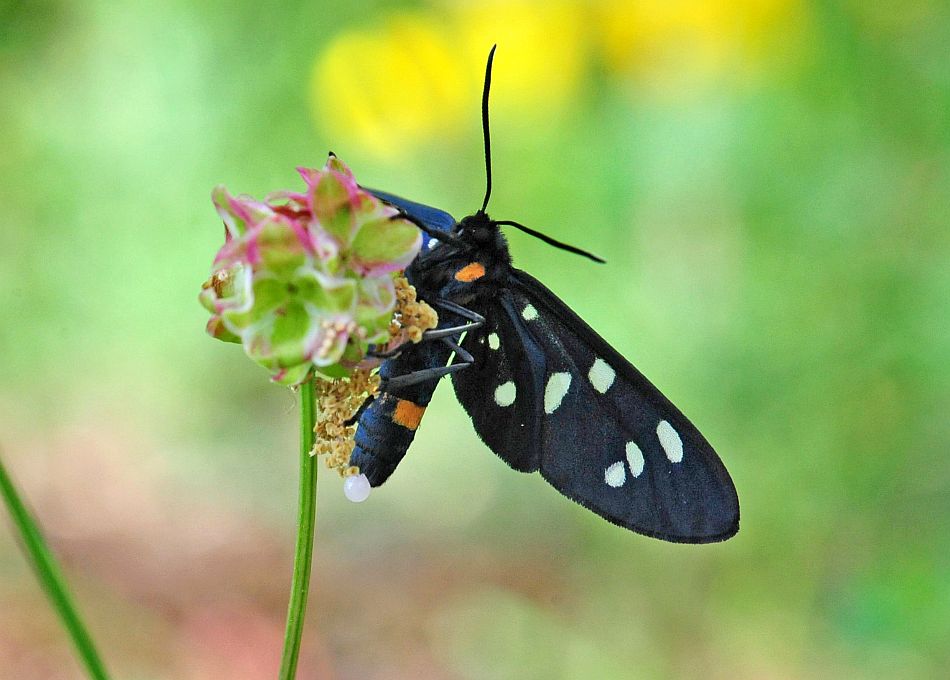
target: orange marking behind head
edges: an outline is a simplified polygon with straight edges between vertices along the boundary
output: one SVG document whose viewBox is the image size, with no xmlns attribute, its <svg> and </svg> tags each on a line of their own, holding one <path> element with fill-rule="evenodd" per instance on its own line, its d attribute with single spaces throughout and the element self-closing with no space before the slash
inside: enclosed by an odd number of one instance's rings
<svg viewBox="0 0 950 680">
<path fill-rule="evenodd" d="M 455 275 L 455 279 L 461 282 L 472 282 L 485 275 L 485 268 L 480 262 L 473 262 L 460 269 Z"/>
<path fill-rule="evenodd" d="M 410 430 L 415 430 L 420 423 L 426 407 L 418 405 L 408 400 L 399 399 L 392 415 L 392 421 Z"/>
</svg>

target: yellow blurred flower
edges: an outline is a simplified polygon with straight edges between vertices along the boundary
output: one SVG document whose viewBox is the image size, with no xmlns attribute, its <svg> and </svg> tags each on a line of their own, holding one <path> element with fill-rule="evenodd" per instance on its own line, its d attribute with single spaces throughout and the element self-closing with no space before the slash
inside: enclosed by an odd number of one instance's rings
<svg viewBox="0 0 950 680">
<path fill-rule="evenodd" d="M 315 65 L 311 87 L 311 98 L 316 119 L 331 138 L 352 139 L 382 156 L 391 155 L 429 135 L 438 135 L 455 127 L 471 86 L 445 27 L 432 19 L 421 15 L 400 15 L 390 18 L 382 28 L 373 31 L 355 30 L 338 35 L 320 55 Z"/>
<path fill-rule="evenodd" d="M 716 83 L 719 76 L 727 74 L 740 79 L 755 73 L 778 52 L 793 48 L 797 43 L 804 23 L 805 9 L 800 0 L 603 0 L 598 4 L 594 23 L 607 67 L 611 72 L 632 74 L 642 81 L 662 89 L 682 80 Z"/>
<path fill-rule="evenodd" d="M 507 2 L 503 0 L 483 0 L 479 2 L 462 2 L 456 7 L 457 45 L 464 53 L 468 64 L 481 81 L 488 48 L 497 42 L 498 49 L 492 83 L 492 109 L 517 111 L 518 117 L 530 120 L 546 119 L 569 104 L 576 95 L 587 61 L 586 31 L 585 26 L 587 16 L 582 3 L 549 1 L 545 2 Z"/>
<path fill-rule="evenodd" d="M 425 140 L 477 125 L 482 81 L 488 49 L 496 42 L 500 45 L 493 77 L 493 109 L 516 111 L 518 116 L 533 120 L 547 119 L 574 96 L 585 62 L 582 28 L 584 15 L 574 2 L 488 2 L 453 5 L 438 14 L 402 14 L 393 16 L 375 29 L 354 29 L 338 35 L 317 58 L 312 79 L 311 98 L 318 123 L 331 138 L 352 140 L 379 156 L 392 156 Z"/>
<path fill-rule="evenodd" d="M 313 72 L 311 95 L 315 117 L 325 133 L 382 157 L 392 157 L 429 139 L 435 139 L 476 126 L 486 54 L 493 43 L 500 45 L 493 75 L 493 109 L 513 121 L 536 126 L 566 110 L 576 97 L 596 49 L 608 74 L 624 79 L 634 78 L 639 86 L 666 92 L 682 91 L 682 83 L 721 85 L 726 80 L 738 83 L 799 48 L 806 12 L 801 0 L 577 0 L 446 1 L 436 11 L 393 14 L 376 27 L 354 29 L 340 34 L 318 55 Z"/>
</svg>

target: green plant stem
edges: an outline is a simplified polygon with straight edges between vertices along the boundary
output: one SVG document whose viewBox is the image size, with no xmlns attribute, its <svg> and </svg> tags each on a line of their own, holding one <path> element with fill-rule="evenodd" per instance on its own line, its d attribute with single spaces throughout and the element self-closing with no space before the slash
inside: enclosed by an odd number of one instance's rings
<svg viewBox="0 0 950 680">
<path fill-rule="evenodd" d="M 0 490 L 26 553 L 45 592 L 72 640 L 89 677 L 98 680 L 108 680 L 108 674 L 91 638 L 77 611 L 70 595 L 62 573 L 37 524 L 19 495 L 16 488 L 0 460 Z"/>
<path fill-rule="evenodd" d="M 315 405 L 315 379 L 310 379 L 301 386 L 299 392 L 301 412 L 300 417 L 300 440 L 301 444 L 300 459 L 300 477 L 296 542 L 292 582 L 279 680 L 291 680 L 295 678 L 306 611 L 312 562 L 316 504 L 317 460 L 309 454 L 314 447 Z"/>
</svg>

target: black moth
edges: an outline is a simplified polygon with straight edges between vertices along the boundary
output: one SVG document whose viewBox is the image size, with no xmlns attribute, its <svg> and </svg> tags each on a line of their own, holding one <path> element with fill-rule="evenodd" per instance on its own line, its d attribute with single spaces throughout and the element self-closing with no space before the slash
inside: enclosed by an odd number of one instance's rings
<svg viewBox="0 0 950 680">
<path fill-rule="evenodd" d="M 739 510 L 735 485 L 713 448 L 687 418 L 637 370 L 548 289 L 526 273 L 513 267 L 501 226 L 513 226 L 558 247 L 600 261 L 596 257 L 510 221 L 492 220 L 485 211 L 492 190 L 488 109 L 493 47 L 488 58 L 482 101 L 487 187 L 482 209 L 458 222 L 445 212 L 378 191 L 371 192 L 396 208 L 424 232 L 423 249 L 405 272 L 420 297 L 439 309 L 439 327 L 426 333 L 422 342 L 383 354 L 381 395 L 366 402 L 354 418 L 359 424 L 351 464 L 359 467 L 374 488 L 385 482 L 406 453 L 440 377 L 451 374 L 456 395 L 471 418 L 479 438 L 511 467 L 521 472 L 539 472 L 559 492 L 623 528 L 672 542 L 703 543 L 725 540 L 738 532 Z"/>
</svg>

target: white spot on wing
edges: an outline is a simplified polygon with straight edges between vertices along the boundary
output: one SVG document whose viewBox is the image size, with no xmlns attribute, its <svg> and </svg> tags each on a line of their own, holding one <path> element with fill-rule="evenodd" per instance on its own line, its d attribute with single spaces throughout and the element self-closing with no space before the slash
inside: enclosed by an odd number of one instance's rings
<svg viewBox="0 0 950 680">
<path fill-rule="evenodd" d="M 500 346 L 500 341 L 498 335 L 495 333 L 490 333 L 488 337 L 488 341 L 489 347 L 493 350 L 497 350 Z"/>
<path fill-rule="evenodd" d="M 433 249 L 437 246 L 438 246 L 440 242 L 438 239 L 434 238 L 430 238 L 428 242 L 427 247 L 429 250 Z"/>
<path fill-rule="evenodd" d="M 613 383 L 615 376 L 615 371 L 604 360 L 597 358 L 590 369 L 588 377 L 593 387 L 602 394 L 606 393 Z"/>
<path fill-rule="evenodd" d="M 659 422 L 656 430 L 659 441 L 667 457 L 671 462 L 676 463 L 681 462 L 683 458 L 683 446 L 681 438 L 674 428 L 667 422 L 667 421 L 663 420 Z"/>
<path fill-rule="evenodd" d="M 570 373 L 564 372 L 552 373 L 547 382 L 544 397 L 544 409 L 547 414 L 552 414 L 559 407 L 571 384 L 571 377 Z"/>
<path fill-rule="evenodd" d="M 626 480 L 626 474 L 623 462 L 619 461 L 614 463 L 605 469 L 605 481 L 608 486 L 615 488 L 622 486 Z"/>
<path fill-rule="evenodd" d="M 516 396 L 516 386 L 512 381 L 508 381 L 497 387 L 494 394 L 495 401 L 499 406 L 506 407 L 511 405 L 514 403 Z"/>
<path fill-rule="evenodd" d="M 538 311 L 531 305 L 529 304 L 525 306 L 522 312 L 523 319 L 530 321 L 538 317 Z"/>
<path fill-rule="evenodd" d="M 627 462 L 634 477 L 638 477 L 643 471 L 645 462 L 642 452 L 635 442 L 630 441 L 626 445 L 625 450 Z"/>
</svg>

